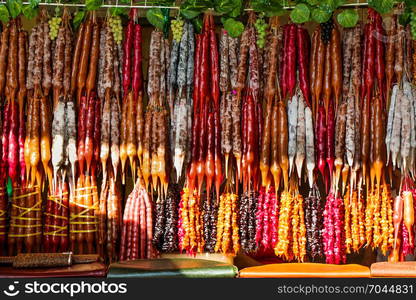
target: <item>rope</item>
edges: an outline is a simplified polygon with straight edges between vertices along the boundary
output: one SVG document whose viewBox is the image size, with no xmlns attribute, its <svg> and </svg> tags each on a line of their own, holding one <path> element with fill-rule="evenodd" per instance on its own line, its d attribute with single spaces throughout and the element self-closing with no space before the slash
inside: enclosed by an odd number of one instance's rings
<svg viewBox="0 0 416 300">
<path fill-rule="evenodd" d="M 42 228 L 42 217 L 25 217 L 28 213 L 33 212 L 41 211 L 41 207 L 42 201 L 41 199 L 37 202 L 31 207 L 25 207 L 17 205 L 14 200 L 26 198 L 30 196 L 36 195 L 40 194 L 38 190 L 37 191 L 17 196 L 12 196 L 12 208 L 16 208 L 20 210 L 20 214 L 16 216 L 12 216 L 10 222 L 10 228 L 25 228 L 29 229 L 34 228 Z M 32 233 L 28 233 L 20 234 L 12 233 L 8 235 L 11 237 L 27 237 L 41 235 L 42 231 L 41 230 Z M 17 221 L 28 221 L 28 223 L 32 221 L 39 222 L 38 224 L 17 224 L 16 220 Z M 14 190 L 19 190 L 22 188 L 17 188 Z"/>
<path fill-rule="evenodd" d="M 62 203 L 62 196 L 67 195 L 68 195 L 68 192 L 65 192 L 60 195 L 57 195 L 53 196 L 55 195 L 48 196 L 48 200 L 55 202 L 57 204 L 63 208 L 68 208 L 67 206 Z"/>
<path fill-rule="evenodd" d="M 90 215 L 88 214 L 92 209 L 94 213 L 94 211 L 99 209 L 99 204 L 96 200 L 92 205 L 88 205 L 82 204 L 76 201 L 71 202 L 76 206 L 85 209 L 78 213 L 73 213 L 71 212 L 69 221 L 70 225 L 98 225 L 98 216 L 94 215 Z M 75 192 L 76 196 L 74 196 L 74 200 L 80 199 L 92 196 L 97 195 L 97 186 L 92 186 L 76 189 Z M 97 226 L 91 229 L 76 229 L 70 226 L 70 233 L 88 233 L 97 232 L 98 230 Z M 80 195 L 77 195 L 77 192 L 84 191 L 88 191 L 91 190 L 94 192 Z M 76 221 L 76 219 L 83 219 L 86 221 Z"/>
<path fill-rule="evenodd" d="M 44 233 L 45 236 L 67 236 L 68 234 L 67 232 L 68 228 L 67 224 L 63 225 L 49 224 L 44 224 L 45 228 Z M 60 206 L 62 208 L 69 208 L 61 202 L 64 195 L 68 195 L 68 192 L 65 192 L 58 195 L 52 195 L 48 196 L 48 200 L 54 202 Z M 68 221 L 68 217 L 66 216 L 57 215 L 52 213 L 46 212 L 45 211 L 43 215 L 51 217 L 55 219 L 60 219 L 66 221 Z M 47 228 L 53 230 L 46 230 Z"/>
</svg>

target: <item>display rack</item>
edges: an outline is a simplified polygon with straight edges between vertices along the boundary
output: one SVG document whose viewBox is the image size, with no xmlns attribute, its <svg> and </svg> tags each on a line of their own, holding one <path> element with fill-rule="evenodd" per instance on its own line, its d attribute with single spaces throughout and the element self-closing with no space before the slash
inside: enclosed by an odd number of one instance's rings
<svg viewBox="0 0 416 300">
<path fill-rule="evenodd" d="M 111 8 L 115 7 L 124 8 L 137 8 L 141 9 L 160 8 L 178 10 L 181 8 L 178 6 L 167 6 L 155 5 L 153 1 L 149 1 L 145 0 L 146 1 L 133 1 L 129 4 L 120 4 L 119 1 L 111 1 L 116 3 L 108 3 L 109 1 L 103 1 L 101 8 Z M 42 6 L 56 6 L 77 7 L 86 7 L 86 3 L 64 3 L 59 1 L 57 2 L 41 2 L 37 5 Z M 346 3 L 338 7 L 340 8 L 354 8 L 367 7 L 369 6 L 368 2 L 357 2 L 353 3 Z M 289 5 L 282 8 L 286 10 L 290 10 L 295 7 Z M 31 3 L 27 1 L 21 2 L 26 5 Z M 245 8 L 244 11 L 251 11 L 251 8 Z M 2 0 L 0 3 L 4 4 L 7 2 Z"/>
</svg>

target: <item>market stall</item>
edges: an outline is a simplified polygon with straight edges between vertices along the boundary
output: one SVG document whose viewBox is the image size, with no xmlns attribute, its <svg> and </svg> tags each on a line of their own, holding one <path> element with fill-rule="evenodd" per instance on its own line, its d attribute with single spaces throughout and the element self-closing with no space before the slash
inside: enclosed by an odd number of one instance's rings
<svg viewBox="0 0 416 300">
<path fill-rule="evenodd" d="M 0 276 L 24 276 L 33 272 L 38 276 L 104 276 L 109 265 L 109 276 L 157 277 L 164 276 L 235 277 L 239 267 L 241 277 L 311 276 L 326 277 L 365 277 L 386 273 L 395 276 L 416 276 L 413 265 L 398 262 L 414 260 L 415 244 L 416 89 L 416 5 L 406 1 L 386 1 L 366 3 L 359 1 L 161 1 L 157 2 L 101 1 L 96 0 L 48 2 L 8 0 L 0 3 L 1 34 L 0 39 L 0 265 Z M 61 273 L 51 268 L 71 265 L 75 273 Z M 18 263 L 24 255 L 29 262 L 19 271 Z M 62 266 L 58 259 L 72 262 Z"/>
</svg>

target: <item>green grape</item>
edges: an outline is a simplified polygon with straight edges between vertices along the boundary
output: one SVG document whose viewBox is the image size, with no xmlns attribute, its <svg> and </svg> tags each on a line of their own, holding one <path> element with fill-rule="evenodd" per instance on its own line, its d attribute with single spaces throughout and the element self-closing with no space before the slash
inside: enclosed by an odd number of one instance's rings
<svg viewBox="0 0 416 300">
<path fill-rule="evenodd" d="M 258 47 L 260 48 L 264 48 L 265 44 L 266 36 L 266 30 L 268 26 L 265 22 L 264 18 L 263 16 L 259 16 L 259 17 L 255 22 L 254 26 L 256 30 L 257 34 L 257 40 L 256 42 Z"/>
<path fill-rule="evenodd" d="M 49 35 L 51 40 L 55 40 L 58 34 L 60 23 L 61 25 L 62 18 L 60 17 L 53 17 L 48 21 L 49 27 Z"/>
<path fill-rule="evenodd" d="M 171 21 L 171 27 L 173 38 L 175 41 L 180 42 L 180 41 L 182 37 L 184 21 L 179 17 L 176 19 Z"/>
<path fill-rule="evenodd" d="M 110 18 L 109 16 L 108 22 L 110 29 L 110 30 L 113 34 L 114 41 L 119 45 L 122 40 L 122 29 L 121 18 L 118 16 L 111 16 Z"/>
</svg>

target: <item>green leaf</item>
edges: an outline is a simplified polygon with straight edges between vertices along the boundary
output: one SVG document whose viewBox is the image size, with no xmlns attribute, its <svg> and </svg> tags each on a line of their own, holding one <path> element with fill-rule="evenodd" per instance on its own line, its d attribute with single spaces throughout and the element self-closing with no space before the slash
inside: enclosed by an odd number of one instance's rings
<svg viewBox="0 0 416 300">
<path fill-rule="evenodd" d="M 410 21 L 412 12 L 410 7 L 406 7 L 404 11 L 399 17 L 399 22 L 402 26 L 406 26 Z"/>
<path fill-rule="evenodd" d="M 302 4 L 297 4 L 290 14 L 290 17 L 293 22 L 298 24 L 307 22 L 308 21 L 309 21 L 310 16 L 310 12 L 309 8 L 306 4 L 300 3 Z"/>
<path fill-rule="evenodd" d="M 235 18 L 239 17 L 240 16 L 242 11 L 242 7 L 237 7 L 231 11 L 228 15 L 229 16 Z"/>
<path fill-rule="evenodd" d="M 344 0 L 335 0 L 333 1 L 335 9 L 342 5 L 346 3 L 346 1 Z"/>
<path fill-rule="evenodd" d="M 8 9 L 11 17 L 14 18 L 15 18 L 21 14 L 23 5 L 22 3 L 22 0 L 7 0 L 6 3 Z"/>
<path fill-rule="evenodd" d="M 286 12 L 283 8 L 282 3 L 284 2 L 281 0 L 253 0 L 251 3 L 251 8 L 255 11 L 259 13 L 264 13 L 267 17 L 278 16 L 285 14 Z"/>
<path fill-rule="evenodd" d="M 38 12 L 38 8 L 32 8 L 29 3 L 29 5 L 24 5 L 22 11 L 23 15 L 28 19 L 32 19 L 37 16 Z"/>
<path fill-rule="evenodd" d="M 203 23 L 201 18 L 194 18 L 193 20 L 192 18 L 192 23 L 194 27 L 195 33 L 201 33 L 202 29 Z"/>
<path fill-rule="evenodd" d="M 4 22 L 8 22 L 10 18 L 10 16 L 9 12 L 7 8 L 4 4 L 0 4 L 0 21 Z"/>
<path fill-rule="evenodd" d="M 252 1 L 251 4 L 251 8 L 256 12 L 262 12 L 266 11 L 268 7 L 267 4 L 263 3 L 263 1 Z"/>
<path fill-rule="evenodd" d="M 217 13 L 222 14 L 227 14 L 231 12 L 233 10 L 237 3 L 237 1 L 229 0 L 217 0 L 215 1 L 214 2 L 214 9 Z M 241 2 L 240 3 L 241 5 Z"/>
<path fill-rule="evenodd" d="M 390 12 L 393 9 L 394 5 L 394 0 L 369 0 L 368 2 L 369 6 L 373 8 L 378 12 L 381 14 L 386 14 Z"/>
<path fill-rule="evenodd" d="M 95 10 L 99 9 L 102 5 L 103 4 L 103 0 L 86 0 L 85 5 L 86 5 L 86 9 L 89 11 Z"/>
<path fill-rule="evenodd" d="M 335 5 L 333 0 L 322 0 L 318 5 L 319 8 L 329 13 L 332 13 L 335 9 Z"/>
<path fill-rule="evenodd" d="M 208 0 L 187 0 L 181 5 L 180 9 L 183 10 L 190 9 L 196 11 L 203 12 L 209 8 L 213 7 L 213 4 Z"/>
<path fill-rule="evenodd" d="M 286 12 L 283 8 L 281 1 L 277 0 L 270 0 L 269 5 L 265 11 L 264 12 L 267 17 L 280 16 L 285 14 Z"/>
<path fill-rule="evenodd" d="M 337 8 L 345 3 L 345 0 L 322 0 L 318 2 L 318 7 L 325 11 L 329 13 L 331 13 L 337 9 Z"/>
<path fill-rule="evenodd" d="M 147 20 L 155 27 L 161 30 L 163 30 L 164 22 L 164 17 L 161 9 L 159 8 L 151 8 L 153 9 L 149 9 L 146 13 Z"/>
<path fill-rule="evenodd" d="M 311 13 L 311 16 L 313 20 L 319 23 L 324 23 L 328 21 L 331 17 L 332 13 L 330 13 L 320 8 L 314 8 Z"/>
<path fill-rule="evenodd" d="M 229 16 L 235 18 L 241 15 L 243 7 L 242 4 L 242 0 L 236 0 L 236 2 L 239 2 L 239 5 L 236 5 L 232 11 L 228 14 Z"/>
<path fill-rule="evenodd" d="M 354 27 L 357 23 L 359 18 L 357 11 L 352 9 L 347 9 L 338 14 L 337 19 L 338 23 L 342 26 L 348 28 Z"/>
<path fill-rule="evenodd" d="M 30 0 L 29 3 L 29 4 L 31 8 L 35 8 L 39 6 L 39 3 L 42 1 L 40 0 Z"/>
<path fill-rule="evenodd" d="M 416 6 L 416 0 L 404 0 L 405 6 L 406 8 L 410 8 Z"/>
<path fill-rule="evenodd" d="M 173 0 L 159 0 L 157 3 L 158 5 L 163 6 L 171 6 L 173 5 L 175 1 Z M 149 4 L 149 1 L 148 2 Z"/>
<path fill-rule="evenodd" d="M 116 7 L 111 7 L 110 10 L 110 14 L 111 16 L 115 16 L 128 15 L 128 12 L 126 8 Z"/>
<path fill-rule="evenodd" d="M 287 11 L 282 8 L 281 9 L 269 10 L 265 12 L 265 16 L 267 17 L 280 16 L 284 15 L 286 12 Z"/>
<path fill-rule="evenodd" d="M 403 26 L 407 26 L 405 25 L 409 24 L 410 20 L 410 13 L 404 12 L 406 13 L 401 14 L 399 17 L 399 24 Z"/>
<path fill-rule="evenodd" d="M 183 2 L 180 8 L 180 12 L 183 17 L 187 19 L 193 19 L 202 13 L 207 9 L 211 7 L 212 7 L 212 5 L 211 1 L 207 0 L 185 0 L 187 1 Z"/>
<path fill-rule="evenodd" d="M 319 2 L 319 0 L 306 0 L 306 4 L 307 3 L 312 6 L 314 6 L 318 4 Z"/>
<path fill-rule="evenodd" d="M 73 19 L 73 26 L 75 29 L 78 28 L 78 27 L 84 19 L 86 14 L 86 11 L 84 10 L 80 10 L 76 12 Z"/>
<path fill-rule="evenodd" d="M 181 8 L 180 13 L 185 19 L 193 19 L 202 13 L 201 12 L 201 11 L 190 9 L 182 9 Z"/>
<path fill-rule="evenodd" d="M 243 32 L 244 30 L 244 26 L 242 22 L 234 20 L 233 18 L 227 18 L 223 24 L 225 29 L 231 37 L 236 37 L 240 36 Z"/>
</svg>

